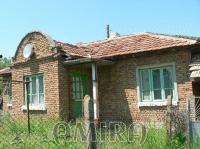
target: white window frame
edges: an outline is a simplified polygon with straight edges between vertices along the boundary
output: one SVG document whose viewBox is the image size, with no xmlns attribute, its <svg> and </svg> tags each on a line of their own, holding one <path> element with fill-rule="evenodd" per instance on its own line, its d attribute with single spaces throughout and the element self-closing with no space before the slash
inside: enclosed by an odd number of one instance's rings
<svg viewBox="0 0 200 149">
<path fill-rule="evenodd" d="M 173 95 L 174 95 L 172 103 L 174 105 L 178 105 L 178 96 L 177 87 L 176 74 L 176 70 L 175 63 L 164 63 L 162 64 L 158 64 L 146 65 L 140 66 L 136 68 L 136 73 L 137 89 L 137 95 L 138 105 L 139 107 L 144 106 L 166 106 L 167 104 L 167 100 L 158 100 L 156 101 L 151 99 L 149 102 L 149 100 L 143 101 L 142 100 L 140 88 L 140 74 L 139 74 L 141 69 L 153 69 L 165 67 L 172 67 L 173 75 L 174 88 L 173 89 Z M 150 98 L 152 98 L 152 97 L 151 93 L 152 94 L 150 91 Z M 152 81 L 151 79 L 150 81 Z"/>
<path fill-rule="evenodd" d="M 43 73 L 36 73 L 38 74 L 28 75 L 24 76 L 24 81 L 26 81 L 26 78 L 29 78 L 31 82 L 31 79 L 34 77 L 36 77 L 36 92 L 38 103 L 38 104 L 34 104 L 36 105 L 29 103 L 29 109 L 32 110 L 46 110 L 45 105 L 45 81 Z M 39 95 L 40 95 L 39 90 L 39 81 L 38 77 L 41 76 L 43 77 L 43 104 L 39 104 Z M 24 105 L 22 106 L 22 110 L 27 110 L 27 104 L 26 106 L 27 98 L 27 94 L 26 85 L 25 83 L 24 90 Z M 32 87 L 33 86 L 30 86 L 30 91 Z M 30 96 L 31 98 L 33 97 L 31 96 Z M 30 101 L 32 100 L 30 99 L 29 99 Z"/>
</svg>

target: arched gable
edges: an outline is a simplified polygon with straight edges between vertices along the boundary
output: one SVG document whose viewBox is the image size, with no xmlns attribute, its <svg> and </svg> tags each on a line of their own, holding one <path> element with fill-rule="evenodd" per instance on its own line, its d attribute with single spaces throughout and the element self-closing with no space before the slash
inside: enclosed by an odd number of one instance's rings
<svg viewBox="0 0 200 149">
<path fill-rule="evenodd" d="M 54 41 L 50 36 L 45 33 L 38 31 L 33 31 L 28 33 L 22 38 L 22 39 L 19 44 L 17 48 L 16 52 L 13 58 L 14 62 L 16 60 L 20 51 L 21 51 L 21 55 L 18 56 L 20 57 L 22 56 L 22 52 L 23 46 L 24 46 L 28 43 L 32 42 L 36 44 L 37 44 L 38 41 L 38 44 L 42 45 L 41 48 L 46 47 L 44 46 L 48 47 L 48 50 L 51 49 L 56 46 L 55 42 Z M 36 50 L 40 50 L 39 48 Z"/>
</svg>

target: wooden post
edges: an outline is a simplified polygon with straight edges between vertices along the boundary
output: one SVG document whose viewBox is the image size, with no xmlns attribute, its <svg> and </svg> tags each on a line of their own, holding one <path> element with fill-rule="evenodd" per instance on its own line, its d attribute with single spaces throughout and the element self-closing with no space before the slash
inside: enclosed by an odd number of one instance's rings
<svg viewBox="0 0 200 149">
<path fill-rule="evenodd" d="M 167 133 L 168 141 L 171 141 L 172 137 L 172 98 L 170 94 L 167 98 Z"/>
<path fill-rule="evenodd" d="M 190 117 L 191 111 L 190 102 L 190 98 L 187 98 L 187 112 L 186 110 L 187 114 L 187 144 L 190 146 L 191 141 L 190 136 L 191 138 L 191 133 L 190 120 L 191 120 Z"/>
<path fill-rule="evenodd" d="M 87 148 L 90 149 L 94 149 L 98 148 L 96 146 L 96 134 L 95 129 L 94 114 L 94 108 L 93 99 L 88 95 L 87 94 L 84 98 L 84 110 L 85 126 L 86 134 Z"/>
</svg>

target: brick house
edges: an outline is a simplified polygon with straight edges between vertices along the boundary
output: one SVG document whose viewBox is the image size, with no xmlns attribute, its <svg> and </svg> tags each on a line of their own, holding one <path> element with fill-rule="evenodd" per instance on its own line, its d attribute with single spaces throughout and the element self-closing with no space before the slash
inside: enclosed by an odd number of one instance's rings
<svg viewBox="0 0 200 149">
<path fill-rule="evenodd" d="M 83 106 L 82 101 L 85 94 L 91 95 L 94 99 L 95 119 L 102 121 L 105 120 L 128 120 L 139 121 L 150 120 L 161 121 L 166 109 L 166 99 L 168 95 L 173 95 L 173 103 L 180 111 L 186 109 L 186 105 L 187 97 L 200 94 L 198 90 L 200 86 L 198 79 L 200 77 L 198 63 L 198 52 L 200 54 L 199 39 L 187 36 L 178 36 L 150 33 L 144 33 L 132 35 L 120 36 L 113 36 L 107 39 L 90 43 L 83 43 L 74 45 L 57 41 L 42 32 L 35 31 L 29 33 L 22 39 L 17 48 L 11 68 L 6 70 L 0 70 L 0 74 L 8 83 L 11 79 L 14 82 L 10 86 L 10 95 L 12 97 L 9 101 L 5 96 L 3 102 L 3 110 L 10 113 L 14 117 L 21 117 L 26 116 L 26 99 L 30 98 L 30 104 L 31 116 L 43 118 L 58 117 L 65 119 L 77 118 L 83 116 Z M 31 81 L 27 90 L 23 81 Z"/>
</svg>

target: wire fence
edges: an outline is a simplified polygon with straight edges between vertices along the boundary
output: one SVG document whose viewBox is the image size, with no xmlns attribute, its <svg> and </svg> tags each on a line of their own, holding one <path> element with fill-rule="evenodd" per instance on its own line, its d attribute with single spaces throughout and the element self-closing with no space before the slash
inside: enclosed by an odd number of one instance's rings
<svg viewBox="0 0 200 149">
<path fill-rule="evenodd" d="M 194 143 L 193 144 L 198 140 L 199 140 L 200 136 L 200 97 L 194 96 L 195 97 L 191 97 L 188 99 L 188 103 L 189 119 L 189 137 L 190 143 Z"/>
</svg>

